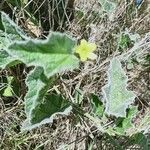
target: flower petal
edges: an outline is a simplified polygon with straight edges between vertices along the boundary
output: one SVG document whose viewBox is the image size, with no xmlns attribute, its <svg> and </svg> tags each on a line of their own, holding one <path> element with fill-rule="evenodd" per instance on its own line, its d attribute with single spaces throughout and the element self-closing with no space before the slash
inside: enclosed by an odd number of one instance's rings
<svg viewBox="0 0 150 150">
<path fill-rule="evenodd" d="M 96 44 L 94 43 L 88 43 L 86 40 L 82 39 L 80 43 L 81 44 L 76 47 L 75 48 L 75 52 L 79 54 L 81 61 L 85 61 L 89 58 L 93 60 L 94 59 L 96 59 L 96 55 L 93 53 L 92 55 L 92 53 L 96 48 Z"/>
<path fill-rule="evenodd" d="M 97 47 L 95 43 L 90 43 L 88 44 L 89 48 L 90 52 L 91 52 L 95 51 Z"/>
<path fill-rule="evenodd" d="M 89 59 L 93 60 L 97 59 L 97 55 L 93 53 L 90 53 L 88 56 Z"/>
<path fill-rule="evenodd" d="M 87 45 L 89 43 L 84 39 L 82 39 L 80 43 L 82 45 Z"/>
</svg>

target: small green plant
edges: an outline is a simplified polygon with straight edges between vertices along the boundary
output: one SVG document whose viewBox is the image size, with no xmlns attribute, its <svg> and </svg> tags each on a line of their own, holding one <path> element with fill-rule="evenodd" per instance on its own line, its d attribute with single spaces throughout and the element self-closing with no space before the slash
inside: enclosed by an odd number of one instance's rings
<svg viewBox="0 0 150 150">
<path fill-rule="evenodd" d="M 27 66 L 33 68 L 28 74 L 25 82 L 28 89 L 26 94 L 24 98 L 24 103 L 25 107 L 26 119 L 23 124 L 22 130 L 27 130 L 32 129 L 46 123 L 53 122 L 53 118 L 58 114 L 68 115 L 72 109 L 72 108 L 76 107 L 76 104 L 66 99 L 61 95 L 54 92 L 48 92 L 48 89 L 52 86 L 55 79 L 55 75 L 68 71 L 72 71 L 74 69 L 79 68 L 80 60 L 83 62 L 87 60 L 88 58 L 92 59 L 96 59 L 96 55 L 92 52 L 96 49 L 96 45 L 94 43 L 90 43 L 82 39 L 80 45 L 76 44 L 76 40 L 65 34 L 54 32 L 50 33 L 46 40 L 42 40 L 32 39 L 25 34 L 5 13 L 1 12 L 0 33 L 0 68 L 3 69 L 8 68 L 17 64 L 23 63 Z M 133 127 L 131 120 L 135 115 L 137 111 L 136 107 L 131 106 L 136 96 L 132 91 L 127 89 L 128 83 L 128 78 L 123 69 L 121 64 L 121 60 L 116 57 L 111 60 L 107 75 L 108 75 L 108 82 L 102 89 L 103 97 L 101 102 L 97 96 L 93 95 L 91 99 L 92 101 L 92 115 L 85 113 L 86 116 L 96 124 L 101 131 L 113 135 L 117 134 L 122 135 L 126 135 L 128 129 Z M 109 117 L 115 117 L 117 121 L 113 127 L 111 126 L 107 127 L 103 125 L 107 122 Z M 4 95 L 11 94 L 10 89 L 6 89 Z M 79 55 L 80 59 L 76 55 L 77 52 Z M 138 132 L 138 130 L 134 130 Z"/>
<path fill-rule="evenodd" d="M 0 66 L 3 70 L 3 68 L 15 65 L 19 63 L 23 63 L 29 66 L 34 66 L 34 69 L 28 75 L 26 80 L 26 84 L 28 88 L 28 91 L 25 97 L 25 110 L 27 119 L 23 125 L 23 129 L 30 129 L 37 126 L 50 121 L 53 115 L 60 112 L 61 113 L 65 111 L 65 113 L 66 114 L 70 108 L 68 104 L 65 104 L 63 98 L 54 94 L 48 94 L 47 92 L 51 84 L 53 84 L 53 77 L 55 74 L 74 69 L 74 68 L 78 68 L 79 64 L 79 59 L 75 56 L 74 51 L 76 48 L 76 41 L 70 37 L 65 34 L 61 34 L 56 32 L 49 35 L 46 40 L 41 40 L 31 39 L 24 34 L 21 30 L 15 23 L 11 21 L 7 15 L 1 12 L 2 23 L 1 30 L 3 31 L 1 37 L 3 40 L 1 44 L 0 59 Z M 78 51 L 79 54 L 83 50 L 84 46 Z M 68 106 L 68 110 L 65 110 L 66 106 Z M 88 53 L 84 58 L 88 57 Z M 50 107 L 53 110 L 49 110 Z M 83 55 L 80 59 L 82 60 Z"/>
</svg>

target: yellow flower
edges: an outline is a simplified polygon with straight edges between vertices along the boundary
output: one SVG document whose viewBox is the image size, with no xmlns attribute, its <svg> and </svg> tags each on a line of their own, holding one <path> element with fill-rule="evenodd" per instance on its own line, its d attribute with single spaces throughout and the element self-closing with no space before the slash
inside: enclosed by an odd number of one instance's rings
<svg viewBox="0 0 150 150">
<path fill-rule="evenodd" d="M 96 44 L 94 43 L 90 43 L 83 39 L 82 39 L 80 43 L 80 45 L 79 45 L 75 48 L 75 52 L 79 54 L 81 61 L 86 61 L 88 58 L 93 60 L 97 58 L 97 55 L 92 52 L 96 50 Z"/>
</svg>

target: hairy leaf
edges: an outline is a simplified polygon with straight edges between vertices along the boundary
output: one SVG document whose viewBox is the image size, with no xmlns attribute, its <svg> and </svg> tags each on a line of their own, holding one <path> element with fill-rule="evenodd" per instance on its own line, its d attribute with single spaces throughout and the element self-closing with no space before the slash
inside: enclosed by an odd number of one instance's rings
<svg viewBox="0 0 150 150">
<path fill-rule="evenodd" d="M 47 78 L 44 74 L 43 70 L 41 67 L 37 67 L 29 74 L 26 80 L 26 83 L 28 87 L 28 93 L 26 94 L 25 101 L 25 110 L 27 118 L 25 122 L 23 124 L 22 130 L 28 130 L 39 126 L 46 123 L 51 122 L 53 121 L 53 117 L 58 114 L 66 114 L 70 112 L 71 108 L 70 106 L 69 108 L 69 103 L 65 100 L 59 95 L 55 95 L 55 94 L 48 95 L 47 92 L 48 89 L 50 84 L 51 84 L 51 80 Z"/>
<path fill-rule="evenodd" d="M 51 77 L 57 73 L 61 73 L 67 70 L 71 70 L 79 66 L 79 60 L 74 54 L 74 48 L 77 42 L 65 34 L 57 33 L 52 33 L 48 36 L 46 40 L 29 39 L 15 23 L 9 19 L 7 15 L 1 12 L 1 18 L 2 26 L 0 26 L 0 31 L 1 29 L 3 35 L 1 36 L 4 42 L 0 43 L 0 68 L 4 68 L 7 66 L 22 62 L 29 66 L 35 66 L 34 70 L 27 76 L 26 82 L 28 89 L 28 91 L 25 97 L 25 110 L 27 118 L 23 125 L 23 130 L 27 129 L 31 129 L 40 125 L 48 122 L 52 122 L 53 118 L 56 114 L 66 114 L 70 112 L 71 108 L 67 102 L 60 96 L 56 95 L 51 95 L 47 96 L 47 91 L 51 83 Z"/>
<path fill-rule="evenodd" d="M 7 52 L 8 46 L 14 42 L 14 41 L 18 40 L 22 40 L 27 38 L 23 32 L 5 13 L 1 12 L 0 13 L 1 14 L 0 21 L 0 68 L 4 69 L 8 64 L 12 63 L 15 59 L 12 55 Z"/>
<path fill-rule="evenodd" d="M 120 61 L 116 58 L 113 58 L 111 62 L 110 63 L 110 67 L 108 71 L 108 84 L 103 87 L 102 89 L 104 97 L 104 101 L 106 106 L 105 111 L 108 115 L 113 115 L 117 117 L 126 117 L 126 110 L 130 104 L 132 104 L 135 98 L 135 94 L 131 91 L 127 90 L 127 83 L 128 79 L 123 69 L 122 69 Z"/>
<path fill-rule="evenodd" d="M 14 39 L 16 40 L 21 38 L 19 37 L 22 37 L 24 39 L 28 39 L 28 38 L 25 34 L 19 27 L 20 26 L 18 26 L 10 19 L 8 15 L 3 12 L 0 12 L 1 16 L 1 21 L 0 19 L 1 25 L 0 26 L 0 30 L 4 31 L 6 34 L 10 34 L 10 36 L 11 40 L 13 35 L 14 36 L 15 35 Z"/>
<path fill-rule="evenodd" d="M 75 41 L 73 40 L 65 34 L 55 33 L 51 33 L 46 40 L 30 40 L 23 42 L 17 42 L 11 45 L 8 50 L 10 54 L 12 54 L 15 58 L 16 56 L 16 60 L 20 60 L 29 66 L 40 66 L 45 69 L 44 70 L 46 76 L 49 77 L 59 72 L 63 72 L 64 71 L 73 69 L 77 67 L 79 62 L 77 58 L 73 53 L 73 49 L 75 45 Z"/>
</svg>

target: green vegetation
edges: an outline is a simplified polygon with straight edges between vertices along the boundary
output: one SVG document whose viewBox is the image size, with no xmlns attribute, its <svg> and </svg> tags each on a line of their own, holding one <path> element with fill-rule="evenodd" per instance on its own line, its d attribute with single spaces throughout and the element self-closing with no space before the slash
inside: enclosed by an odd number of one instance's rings
<svg viewBox="0 0 150 150">
<path fill-rule="evenodd" d="M 77 149 L 81 150 L 92 149 L 128 149 L 136 148 L 148 150 L 150 145 L 148 145 L 150 126 L 150 120 L 149 99 L 150 95 L 149 86 L 149 61 L 150 39 L 149 26 L 147 26 L 149 13 L 148 2 L 143 2 L 137 7 L 134 2 L 130 3 L 126 2 L 105 0 L 101 1 L 92 1 L 84 8 L 84 3 L 71 0 L 67 2 L 62 0 L 44 2 L 31 0 L 22 0 L 11 1 L 7 0 L 0 3 L 0 70 L 0 136 L 2 140 L 0 144 L 0 149 L 4 150 L 11 149 L 19 150 L 24 149 L 47 149 L 52 150 L 59 149 L 70 150 Z M 144 16 L 147 20 L 141 25 L 139 20 L 136 18 Z M 137 29 L 136 23 L 142 26 Z M 42 21 L 45 16 L 46 22 Z"/>
</svg>

